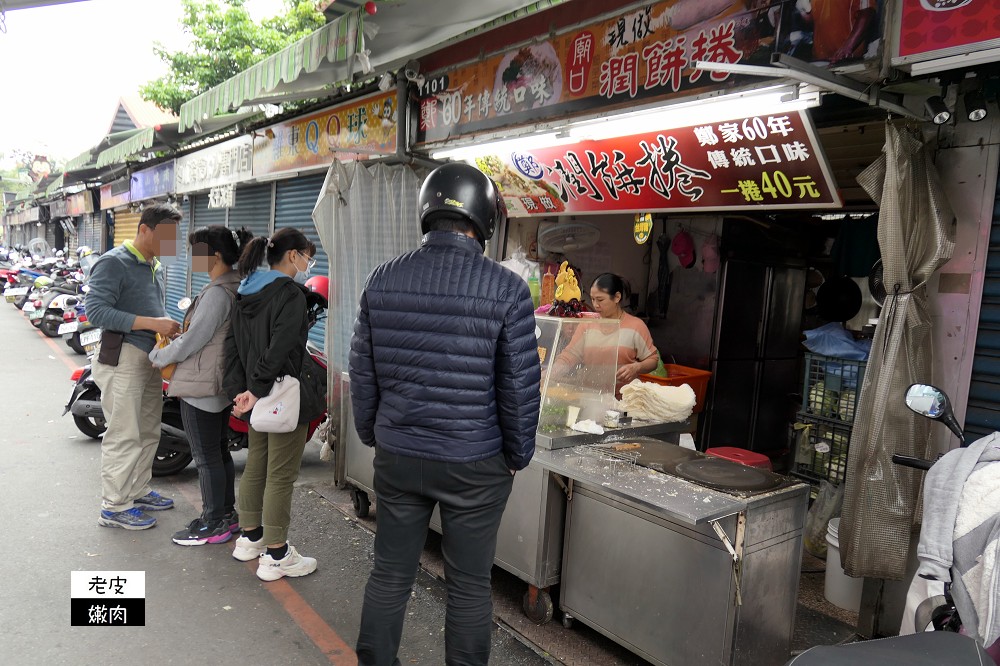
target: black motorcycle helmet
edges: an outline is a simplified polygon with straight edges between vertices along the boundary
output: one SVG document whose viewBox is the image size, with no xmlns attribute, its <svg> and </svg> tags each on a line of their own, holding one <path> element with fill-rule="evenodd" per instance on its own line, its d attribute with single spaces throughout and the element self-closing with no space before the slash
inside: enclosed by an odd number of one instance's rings
<svg viewBox="0 0 1000 666">
<path fill-rule="evenodd" d="M 458 215 L 467 219 L 473 226 L 481 244 L 491 239 L 497 227 L 507 219 L 507 209 L 498 187 L 495 182 L 476 168 L 464 163 L 449 163 L 432 171 L 423 182 L 419 196 L 419 205 L 422 233 L 427 233 L 430 220 L 440 214 Z"/>
</svg>

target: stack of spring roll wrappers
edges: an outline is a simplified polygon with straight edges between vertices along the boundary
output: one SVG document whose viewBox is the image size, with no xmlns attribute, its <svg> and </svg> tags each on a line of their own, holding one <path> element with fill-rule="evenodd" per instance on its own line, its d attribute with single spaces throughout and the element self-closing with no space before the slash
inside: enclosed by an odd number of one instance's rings
<svg viewBox="0 0 1000 666">
<path fill-rule="evenodd" d="M 649 421 L 680 422 L 690 417 L 696 404 L 695 393 L 689 385 L 669 386 L 645 382 L 636 379 L 621 388 L 622 399 L 618 402 L 619 408 L 631 417 Z"/>
</svg>

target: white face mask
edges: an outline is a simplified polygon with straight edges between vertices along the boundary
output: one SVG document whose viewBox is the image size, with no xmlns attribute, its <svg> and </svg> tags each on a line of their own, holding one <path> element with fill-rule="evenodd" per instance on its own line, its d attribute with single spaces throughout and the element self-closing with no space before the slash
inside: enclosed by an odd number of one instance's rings
<svg viewBox="0 0 1000 666">
<path fill-rule="evenodd" d="M 296 268 L 296 274 L 293 279 L 299 284 L 304 284 L 308 280 L 310 271 L 310 267 L 309 265 L 310 261 L 307 257 L 306 270 L 299 270 L 297 265 L 293 264 Z"/>
</svg>

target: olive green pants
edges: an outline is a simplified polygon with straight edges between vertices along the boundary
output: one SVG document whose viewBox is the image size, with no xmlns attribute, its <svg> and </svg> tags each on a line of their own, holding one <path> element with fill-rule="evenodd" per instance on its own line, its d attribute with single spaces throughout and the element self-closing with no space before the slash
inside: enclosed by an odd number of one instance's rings
<svg viewBox="0 0 1000 666">
<path fill-rule="evenodd" d="M 301 424 L 294 431 L 287 433 L 261 433 L 249 427 L 247 459 L 239 488 L 239 514 L 241 524 L 245 526 L 264 526 L 263 539 L 265 544 L 286 543 L 290 519 L 293 485 L 298 476 L 306 439 L 308 424 Z"/>
</svg>

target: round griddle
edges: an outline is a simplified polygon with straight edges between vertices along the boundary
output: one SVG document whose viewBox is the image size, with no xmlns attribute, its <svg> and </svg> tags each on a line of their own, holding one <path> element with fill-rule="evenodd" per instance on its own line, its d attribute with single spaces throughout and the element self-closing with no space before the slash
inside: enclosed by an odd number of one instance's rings
<svg viewBox="0 0 1000 666">
<path fill-rule="evenodd" d="M 675 475 L 717 490 L 730 490 L 753 491 L 766 490 L 781 484 L 781 477 L 767 471 L 716 458 L 703 458 L 678 463 L 675 469 Z"/>
</svg>

